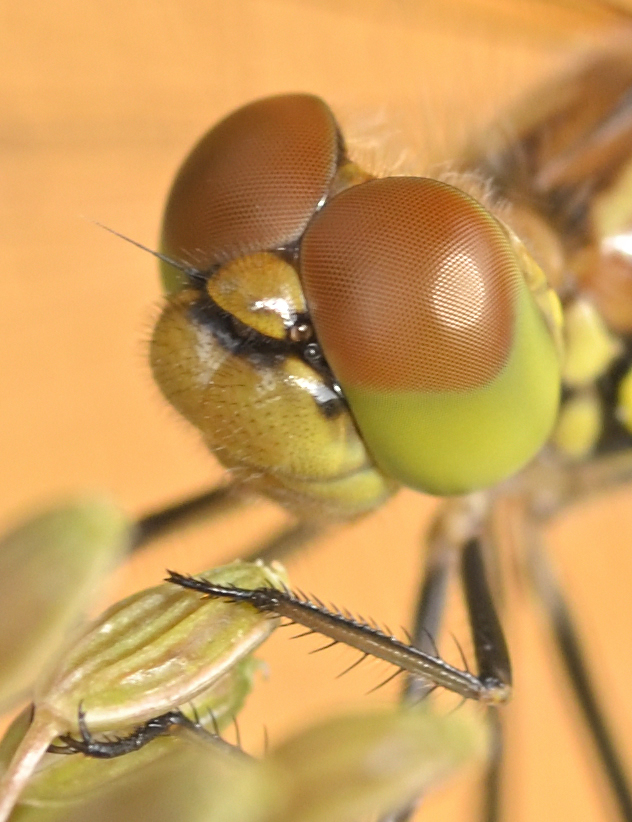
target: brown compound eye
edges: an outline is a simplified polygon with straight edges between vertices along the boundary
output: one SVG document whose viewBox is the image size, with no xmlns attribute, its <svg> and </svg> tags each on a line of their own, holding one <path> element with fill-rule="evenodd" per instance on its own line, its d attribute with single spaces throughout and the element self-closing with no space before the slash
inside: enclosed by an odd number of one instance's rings
<svg viewBox="0 0 632 822">
<path fill-rule="evenodd" d="M 472 388 L 492 379 L 508 358 L 514 320 L 514 296 L 521 277 L 510 245 L 497 221 L 476 202 L 455 188 L 431 179 L 402 177 L 376 180 L 346 191 L 334 199 L 314 219 L 306 233 L 301 249 L 301 276 L 316 329 L 335 373 L 341 381 L 377 388 L 400 390 L 448 390 Z"/>
<path fill-rule="evenodd" d="M 520 468 L 544 444 L 555 418 L 559 395 L 559 365 L 552 337 L 523 276 L 522 265 L 506 231 L 488 211 L 462 191 L 433 179 L 400 177 L 375 180 L 350 188 L 330 200 L 313 218 L 301 242 L 300 273 L 311 318 L 326 357 L 342 387 L 367 446 L 383 470 L 408 485 L 441 494 L 458 493 L 497 482 Z"/>
<path fill-rule="evenodd" d="M 330 109 L 317 97 L 305 94 L 289 94 L 259 100 L 237 110 L 220 122 L 202 138 L 185 161 L 177 175 L 169 196 L 164 218 L 162 247 L 166 254 L 201 271 L 244 254 L 287 246 L 297 241 L 314 212 L 325 197 L 337 166 L 339 138 L 336 124 Z"/>
</svg>

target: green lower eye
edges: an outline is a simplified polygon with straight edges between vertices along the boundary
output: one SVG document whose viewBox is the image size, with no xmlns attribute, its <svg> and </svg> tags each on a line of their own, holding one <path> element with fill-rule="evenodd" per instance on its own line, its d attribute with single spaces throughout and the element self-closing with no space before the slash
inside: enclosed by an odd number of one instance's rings
<svg viewBox="0 0 632 822">
<path fill-rule="evenodd" d="M 463 493 L 494 484 L 514 473 L 534 456 L 549 436 L 557 415 L 560 391 L 560 366 L 555 346 L 537 307 L 525 285 L 518 296 L 514 340 L 507 363 L 497 376 L 486 385 L 461 391 L 381 391 L 348 385 L 343 386 L 358 425 L 373 457 L 384 471 L 409 486 L 439 495 Z"/>
</svg>

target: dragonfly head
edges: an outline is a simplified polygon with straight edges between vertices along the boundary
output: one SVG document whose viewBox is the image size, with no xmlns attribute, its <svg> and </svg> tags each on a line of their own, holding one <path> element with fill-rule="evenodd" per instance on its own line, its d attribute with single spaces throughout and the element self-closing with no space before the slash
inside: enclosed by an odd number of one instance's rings
<svg viewBox="0 0 632 822">
<path fill-rule="evenodd" d="M 353 510 L 369 508 L 386 494 L 392 481 L 435 494 L 463 493 L 499 482 L 521 468 L 546 442 L 556 417 L 560 391 L 560 365 L 555 339 L 555 296 L 521 244 L 483 206 L 457 188 L 440 181 L 418 177 L 372 178 L 350 162 L 331 110 L 317 97 L 296 94 L 264 99 L 239 109 L 210 130 L 192 151 L 176 177 L 165 212 L 162 247 L 168 257 L 182 262 L 182 270 L 163 262 L 163 275 L 171 298 L 154 335 L 153 371 L 166 396 L 200 429 L 207 443 L 228 467 L 247 466 L 294 487 L 308 480 L 311 490 L 353 485 Z M 375 478 L 375 465 L 387 486 Z"/>
</svg>

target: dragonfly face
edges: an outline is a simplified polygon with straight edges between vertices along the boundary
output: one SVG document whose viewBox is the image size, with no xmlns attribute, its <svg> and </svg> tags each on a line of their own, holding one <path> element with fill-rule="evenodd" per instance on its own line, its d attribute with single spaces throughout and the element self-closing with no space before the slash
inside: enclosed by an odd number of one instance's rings
<svg viewBox="0 0 632 822">
<path fill-rule="evenodd" d="M 350 161 L 332 114 L 320 99 L 307 95 L 288 95 L 255 102 L 228 116 L 202 138 L 177 175 L 164 216 L 163 248 L 184 270 L 176 271 L 165 262 L 165 280 L 173 293 L 154 333 L 151 356 L 155 375 L 167 398 L 202 431 L 207 444 L 227 467 L 266 476 L 258 487 L 310 506 L 321 500 L 344 516 L 378 505 L 394 482 L 444 496 L 487 487 L 515 473 L 544 445 L 556 418 L 560 392 L 559 305 L 540 270 L 512 232 L 465 192 L 438 180 L 415 177 L 370 178 Z"/>
</svg>

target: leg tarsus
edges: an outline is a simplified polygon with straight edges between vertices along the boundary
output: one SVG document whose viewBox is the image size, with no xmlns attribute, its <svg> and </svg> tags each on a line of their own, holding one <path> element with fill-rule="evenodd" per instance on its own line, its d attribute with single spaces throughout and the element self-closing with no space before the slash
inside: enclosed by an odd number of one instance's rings
<svg viewBox="0 0 632 822">
<path fill-rule="evenodd" d="M 108 740 L 97 740 L 90 732 L 86 722 L 85 714 L 81 704 L 78 710 L 78 716 L 79 740 L 70 734 L 60 736 L 61 745 L 49 745 L 49 752 L 65 754 L 80 753 L 87 757 L 102 759 L 111 759 L 131 753 L 140 749 L 159 736 L 165 735 L 175 726 L 185 727 L 195 732 L 211 736 L 202 726 L 199 722 L 189 719 L 179 710 L 172 710 L 150 720 L 134 729 L 129 735 Z"/>
</svg>

